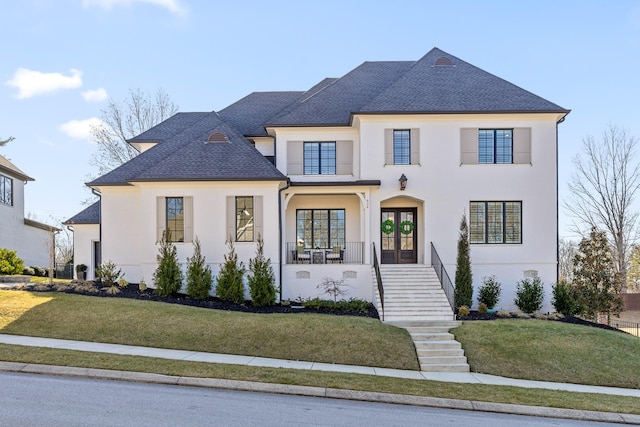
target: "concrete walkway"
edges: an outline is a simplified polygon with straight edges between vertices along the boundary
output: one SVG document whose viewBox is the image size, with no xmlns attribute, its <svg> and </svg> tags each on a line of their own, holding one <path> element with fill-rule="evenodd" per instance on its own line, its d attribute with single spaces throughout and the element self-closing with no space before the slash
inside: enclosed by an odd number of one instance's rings
<svg viewBox="0 0 640 427">
<path fill-rule="evenodd" d="M 161 349 L 148 347 L 101 343 L 45 338 L 0 334 L 0 343 L 7 344 L 113 354 L 150 357 L 197 362 L 305 370 L 349 373 L 420 380 L 429 380 L 447 382 L 481 384 L 522 387 L 588 393 L 596 393 L 625 396 L 640 397 L 640 389 L 629 389 L 538 381 L 514 379 L 485 374 L 473 373 L 425 372 L 417 371 L 335 364 L 312 362 L 284 360 L 249 356 L 209 353 L 181 350 Z"/>
</svg>

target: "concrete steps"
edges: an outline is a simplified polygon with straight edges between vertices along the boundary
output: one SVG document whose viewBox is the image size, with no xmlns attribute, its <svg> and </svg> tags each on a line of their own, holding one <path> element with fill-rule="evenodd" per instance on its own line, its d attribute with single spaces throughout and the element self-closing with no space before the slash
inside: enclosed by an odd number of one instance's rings
<svg viewBox="0 0 640 427">
<path fill-rule="evenodd" d="M 454 314 L 445 295 L 435 272 L 429 265 L 404 265 L 381 265 L 380 269 L 384 290 L 384 310 L 382 310 L 376 285 L 376 302 L 379 313 L 383 314 L 384 322 L 407 330 L 413 340 L 421 370 L 428 372 L 469 372 L 470 368 L 461 345 L 449 331 L 462 323 L 454 320 Z M 373 281 L 376 283 L 375 271 L 372 270 Z"/>
</svg>

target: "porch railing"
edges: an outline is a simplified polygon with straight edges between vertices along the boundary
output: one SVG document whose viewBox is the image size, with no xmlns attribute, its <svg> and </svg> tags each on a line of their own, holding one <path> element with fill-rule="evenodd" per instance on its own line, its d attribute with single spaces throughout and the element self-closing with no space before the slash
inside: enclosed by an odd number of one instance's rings
<svg viewBox="0 0 640 427">
<path fill-rule="evenodd" d="M 381 316 L 381 320 L 384 321 L 384 289 L 380 271 L 379 266 L 378 259 L 375 247 L 375 243 L 372 242 L 373 254 L 373 264 L 377 282 L 377 286 L 379 294 L 380 299 L 381 311 L 382 311 Z"/>
<path fill-rule="evenodd" d="M 455 310 L 455 297 L 454 295 L 455 289 L 445 268 L 432 242 L 431 243 L 431 264 L 435 271 L 440 281 L 443 290 L 448 300 L 452 310 Z"/>
<path fill-rule="evenodd" d="M 287 264 L 332 264 L 336 263 L 349 264 L 364 264 L 364 242 L 347 242 L 341 246 L 339 252 L 333 248 L 300 248 L 296 242 L 286 242 L 286 256 Z"/>
</svg>

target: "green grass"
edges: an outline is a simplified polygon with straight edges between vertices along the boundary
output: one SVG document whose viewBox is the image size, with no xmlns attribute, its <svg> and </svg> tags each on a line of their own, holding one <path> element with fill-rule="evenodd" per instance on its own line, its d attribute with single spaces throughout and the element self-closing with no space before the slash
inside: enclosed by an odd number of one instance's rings
<svg viewBox="0 0 640 427">
<path fill-rule="evenodd" d="M 4 326 L 0 317 L 0 333 L 123 344 L 218 353 L 246 355 L 284 359 L 418 370 L 419 366 L 410 337 L 406 331 L 382 323 L 375 319 L 362 317 L 313 314 L 257 314 L 205 309 L 155 302 L 126 299 L 100 298 L 60 293 L 44 293 L 32 294 L 22 291 L 0 291 L 1 306 L 26 306 L 35 294 L 44 302 L 30 308 Z"/>
<path fill-rule="evenodd" d="M 0 360 L 18 362 L 120 370 L 135 372 L 147 372 L 167 375 L 238 380 L 355 390 L 456 399 L 550 407 L 633 414 L 640 414 L 639 398 L 629 397 L 500 386 L 473 384 L 464 384 L 419 380 L 380 377 L 365 375 L 269 368 L 265 368 L 168 360 L 134 356 L 123 356 L 54 349 L 36 349 L 29 347 L 0 344 Z"/>
<path fill-rule="evenodd" d="M 547 320 L 503 319 L 504 320 L 466 322 L 460 327 L 452 330 L 457 339 L 461 342 L 472 371 L 516 378 L 629 388 L 640 388 L 640 339 L 623 333 Z"/>
</svg>

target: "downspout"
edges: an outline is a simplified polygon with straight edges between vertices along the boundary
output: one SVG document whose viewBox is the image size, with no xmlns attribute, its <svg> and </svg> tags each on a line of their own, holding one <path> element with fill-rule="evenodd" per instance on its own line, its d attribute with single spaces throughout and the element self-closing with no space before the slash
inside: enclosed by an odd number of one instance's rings
<svg viewBox="0 0 640 427">
<path fill-rule="evenodd" d="M 282 192 L 290 187 L 290 181 L 287 177 L 286 186 L 278 190 L 278 203 L 279 227 L 278 231 L 279 237 L 279 295 L 280 303 L 282 303 L 282 283 L 283 261 L 283 250 L 282 252 L 283 244 L 283 234 L 284 226 L 283 222 L 282 201 Z"/>
<path fill-rule="evenodd" d="M 98 221 L 99 229 L 99 240 L 100 256 L 100 263 L 102 259 L 102 225 L 101 216 L 102 208 L 100 204 L 99 217 L 99 223 Z M 99 198 L 101 203 L 101 193 L 93 188 L 91 188 L 92 193 Z M 98 266 L 94 265 L 94 280 L 96 277 L 95 272 Z M 94 259 L 91 261 L 95 261 L 95 253 L 93 257 Z"/>
<path fill-rule="evenodd" d="M 560 259 L 560 246 L 559 239 L 560 241 L 559 228 L 559 148 L 558 125 L 563 122 L 564 122 L 566 115 L 559 119 L 556 123 L 556 189 L 556 283 L 560 280 L 559 271 L 560 267 L 559 263 Z"/>
</svg>

